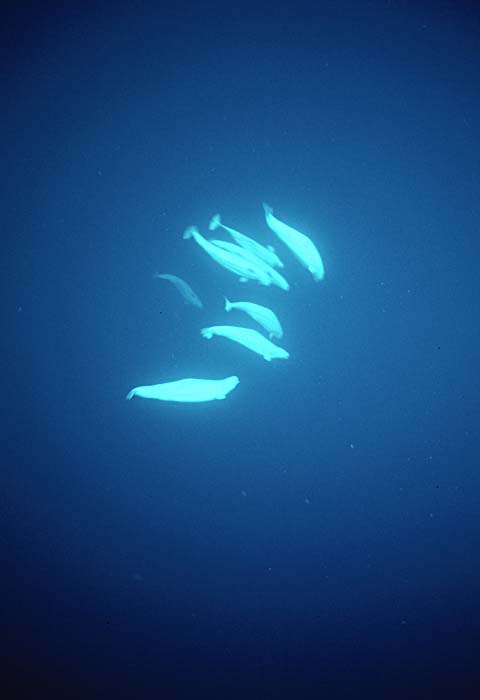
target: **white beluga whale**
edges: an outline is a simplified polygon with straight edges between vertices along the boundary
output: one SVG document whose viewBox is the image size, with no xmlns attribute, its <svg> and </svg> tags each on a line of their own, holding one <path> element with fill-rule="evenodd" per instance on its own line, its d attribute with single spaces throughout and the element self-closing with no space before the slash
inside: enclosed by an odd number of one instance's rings
<svg viewBox="0 0 480 700">
<path fill-rule="evenodd" d="M 218 380 L 188 378 L 180 380 L 153 385 L 135 387 L 125 396 L 129 400 L 136 396 L 143 398 L 160 400 L 165 401 L 188 402 L 205 402 L 213 400 L 223 400 L 239 383 L 239 378 L 234 375 Z"/>
<path fill-rule="evenodd" d="M 226 241 L 219 239 L 208 239 L 208 242 L 217 247 L 230 252 L 234 254 L 245 258 L 253 263 L 262 267 L 266 264 L 252 252 L 242 247 L 237 244 L 230 241 Z"/>
<path fill-rule="evenodd" d="M 284 266 L 282 262 L 271 245 L 267 246 L 262 245 L 253 239 L 227 226 L 222 223 L 220 214 L 216 214 L 211 218 L 209 225 L 209 230 L 213 231 L 220 227 L 227 231 L 237 244 L 251 252 L 270 266 L 283 268 Z"/>
<path fill-rule="evenodd" d="M 209 239 L 208 242 L 217 247 L 237 255 L 245 257 L 261 271 L 262 277 L 265 273 L 270 281 L 269 284 L 272 284 L 286 291 L 290 289 L 289 283 L 279 272 L 262 260 L 259 259 L 253 252 L 243 248 L 236 244 L 218 239 Z"/>
<path fill-rule="evenodd" d="M 284 349 L 274 344 L 257 331 L 252 329 L 236 326 L 222 325 L 224 326 L 214 326 L 201 329 L 201 333 L 204 338 L 210 339 L 214 336 L 222 336 L 240 344 L 256 353 L 260 355 L 267 361 L 274 359 L 289 359 L 289 353 Z"/>
<path fill-rule="evenodd" d="M 318 281 L 324 278 L 325 272 L 322 259 L 314 243 L 309 237 L 281 221 L 274 216 L 272 207 L 264 203 L 263 206 L 265 213 L 266 222 L 270 229 L 286 244 L 301 263 L 305 267 L 310 271 L 316 281 Z"/>
<path fill-rule="evenodd" d="M 241 281 L 246 281 L 249 279 L 254 279 L 264 286 L 269 286 L 272 282 L 270 276 L 258 265 L 251 259 L 244 256 L 217 246 L 203 237 L 195 226 L 190 226 L 185 231 L 183 235 L 184 240 L 193 237 L 197 244 L 206 251 L 210 257 L 225 268 L 238 275 Z"/>
<path fill-rule="evenodd" d="M 231 309 L 236 309 L 244 312 L 247 314 L 264 328 L 268 333 L 270 338 L 275 337 L 280 339 L 283 335 L 283 331 L 279 319 L 273 311 L 267 307 L 255 303 L 243 301 L 231 302 L 225 296 L 225 309 L 228 313 Z"/>
</svg>

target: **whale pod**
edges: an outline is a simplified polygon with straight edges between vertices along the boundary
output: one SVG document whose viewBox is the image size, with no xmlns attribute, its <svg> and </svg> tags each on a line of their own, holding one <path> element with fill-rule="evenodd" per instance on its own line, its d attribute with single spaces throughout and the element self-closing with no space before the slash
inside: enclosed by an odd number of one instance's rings
<svg viewBox="0 0 480 700">
<path fill-rule="evenodd" d="M 252 329 L 236 326 L 214 326 L 201 329 L 202 336 L 207 339 L 211 339 L 214 335 L 218 336 L 222 336 L 240 344 L 258 354 L 262 356 L 267 361 L 274 359 L 288 359 L 289 353 L 284 349 L 274 344 L 257 331 Z"/>
<path fill-rule="evenodd" d="M 144 398 L 166 401 L 187 402 L 204 402 L 217 399 L 219 400 L 224 399 L 239 384 L 239 378 L 234 375 L 218 380 L 200 379 L 190 378 L 159 384 L 135 387 L 126 395 L 126 399 L 129 400 L 136 396 Z"/>
<path fill-rule="evenodd" d="M 246 313 L 264 328 L 269 334 L 270 339 L 274 337 L 279 338 L 283 337 L 283 330 L 279 320 L 275 313 L 270 309 L 264 306 L 250 302 L 243 301 L 231 302 L 225 297 L 225 309 L 227 312 L 233 309 L 244 311 Z"/>
<path fill-rule="evenodd" d="M 314 243 L 309 237 L 281 221 L 274 216 L 272 207 L 264 203 L 263 206 L 265 214 L 266 222 L 270 229 L 286 244 L 301 263 L 305 267 L 310 271 L 316 281 L 323 279 L 325 272 L 323 262 L 319 253 Z"/>
<path fill-rule="evenodd" d="M 228 250 L 223 249 L 213 244 L 202 236 L 195 226 L 190 226 L 185 231 L 183 235 L 184 240 L 193 237 L 197 244 L 213 259 L 222 266 L 238 275 L 243 282 L 249 279 L 255 279 L 261 284 L 268 286 L 271 284 L 271 279 L 261 266 L 250 258 Z"/>
<path fill-rule="evenodd" d="M 251 251 L 243 248 L 236 244 L 218 239 L 209 239 L 209 243 L 214 246 L 221 249 L 246 258 L 260 271 L 259 274 L 266 275 L 269 281 L 267 286 L 272 284 L 286 291 L 290 289 L 289 283 L 279 272 L 266 262 L 260 259 Z"/>
<path fill-rule="evenodd" d="M 237 244 L 248 250 L 272 267 L 278 267 L 283 268 L 284 266 L 272 246 L 263 246 L 253 239 L 239 232 L 234 229 L 224 225 L 221 221 L 220 214 L 216 214 L 211 218 L 209 225 L 209 230 L 213 231 L 220 227 L 227 231 Z"/>
</svg>

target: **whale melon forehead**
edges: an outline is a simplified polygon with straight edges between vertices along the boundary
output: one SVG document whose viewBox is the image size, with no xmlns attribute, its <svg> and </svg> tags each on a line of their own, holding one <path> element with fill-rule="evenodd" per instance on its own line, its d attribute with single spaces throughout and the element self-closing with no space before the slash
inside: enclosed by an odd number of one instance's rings
<svg viewBox="0 0 480 700">
<path fill-rule="evenodd" d="M 238 376 L 234 375 L 232 375 L 224 380 L 230 387 L 234 388 L 238 385 L 240 381 Z"/>
</svg>

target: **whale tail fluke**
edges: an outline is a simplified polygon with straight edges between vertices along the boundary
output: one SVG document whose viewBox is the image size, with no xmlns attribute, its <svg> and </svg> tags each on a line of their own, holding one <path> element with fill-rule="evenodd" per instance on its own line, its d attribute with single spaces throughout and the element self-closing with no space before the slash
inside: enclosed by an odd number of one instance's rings
<svg viewBox="0 0 480 700">
<path fill-rule="evenodd" d="M 221 226 L 221 219 L 220 214 L 216 213 L 211 219 L 208 227 L 210 231 L 214 231 L 215 230 L 220 226 Z"/>
<path fill-rule="evenodd" d="M 207 339 L 211 339 L 213 337 L 213 333 L 211 329 L 209 328 L 203 328 L 202 330 L 201 328 L 201 336 Z"/>
<path fill-rule="evenodd" d="M 273 208 L 268 204 L 264 202 L 263 201 L 263 206 L 265 214 L 266 216 L 273 214 Z"/>
<path fill-rule="evenodd" d="M 135 389 L 131 389 L 133 390 L 129 391 L 125 398 L 127 399 L 125 400 L 131 400 L 135 395 L 136 391 Z"/>
<path fill-rule="evenodd" d="M 225 311 L 229 312 L 232 308 L 232 304 L 225 296 Z"/>
<path fill-rule="evenodd" d="M 192 237 L 195 233 L 199 233 L 197 227 L 193 226 L 189 226 L 184 232 L 183 235 L 183 239 L 188 239 Z"/>
</svg>

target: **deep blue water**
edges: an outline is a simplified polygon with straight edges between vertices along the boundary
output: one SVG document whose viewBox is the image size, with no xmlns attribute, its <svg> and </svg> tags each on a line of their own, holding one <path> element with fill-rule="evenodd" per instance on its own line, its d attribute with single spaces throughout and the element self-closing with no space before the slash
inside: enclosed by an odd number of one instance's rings
<svg viewBox="0 0 480 700">
<path fill-rule="evenodd" d="M 276 699 L 391 698 L 469 700 L 480 697 L 479 424 L 479 335 L 480 15 L 474 3 L 374 2 L 292 3 L 289 7 L 182 5 L 168 11 L 149 3 L 87 5 L 69 10 L 53 4 L 13 6 L 3 19 L 3 182 L 4 300 L 1 518 L 2 568 L 2 697 Z M 210 217 L 219 210 L 227 224 L 276 247 L 285 263 L 291 291 L 240 283 L 181 234 L 192 223 L 205 232 Z M 200 327 L 243 320 L 223 312 L 223 296 L 272 305 L 282 320 L 290 360 L 269 362 L 224 339 L 203 340 Z M 222 377 L 239 375 L 240 384 L 225 401 L 186 405 L 123 399 L 131 387 L 193 376 Z M 325 262 L 326 278 L 317 284 L 264 225 L 262 201 L 271 203 L 279 217 L 313 236 Z M 205 303 L 201 310 L 185 304 L 174 288 L 151 277 L 156 270 L 185 278 Z"/>
</svg>

